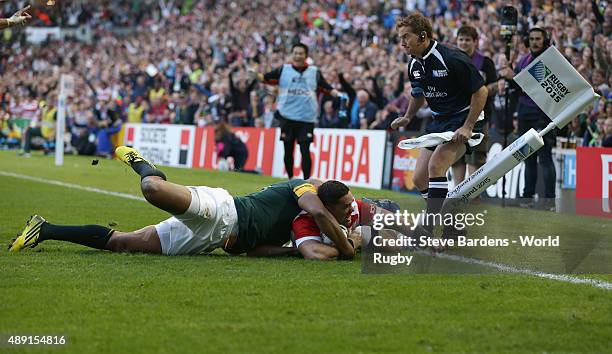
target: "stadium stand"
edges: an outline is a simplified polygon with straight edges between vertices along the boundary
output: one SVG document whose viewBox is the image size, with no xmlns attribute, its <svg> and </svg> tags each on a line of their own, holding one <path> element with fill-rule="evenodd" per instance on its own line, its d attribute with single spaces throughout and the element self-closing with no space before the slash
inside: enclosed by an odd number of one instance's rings
<svg viewBox="0 0 612 354">
<path fill-rule="evenodd" d="M 471 24 L 480 30 L 479 49 L 494 60 L 498 70 L 506 66 L 499 29 L 499 1 L 359 1 L 355 2 L 325 1 L 280 3 L 269 0 L 243 2 L 223 1 L 148 1 L 106 0 L 97 2 L 61 1 L 51 10 L 35 9 L 31 28 L 79 29 L 57 38 L 49 35 L 36 44 L 31 42 L 32 33 L 20 27 L 4 30 L 0 60 L 0 109 L 2 113 L 2 145 L 7 146 L 23 136 L 23 120 L 40 121 L 49 94 L 56 94 L 60 72 L 70 72 L 77 76 L 75 96 L 68 100 L 68 129 L 71 133 L 73 145 L 85 136 L 96 135 L 118 119 L 125 122 L 194 124 L 202 127 L 222 121 L 238 126 L 272 126 L 270 111 L 275 108 L 268 98 L 276 93 L 269 87 L 248 81 L 247 68 L 264 72 L 285 62 L 291 44 L 300 41 L 312 47 L 310 61 L 322 69 L 325 76 L 338 90 L 366 91 L 370 99 L 367 124 L 351 124 L 352 115 L 360 114 L 359 100 L 353 95 L 345 118 L 332 123 L 327 120 L 318 123 L 322 127 L 346 127 L 366 129 L 387 129 L 389 120 L 407 108 L 403 98 L 410 93 L 410 83 L 404 80 L 406 57 L 398 46 L 394 28 L 394 19 L 417 9 L 433 20 L 435 37 L 442 42 L 454 43 L 457 29 L 464 24 Z M 527 51 L 522 38 L 528 28 L 537 24 L 549 29 L 554 43 L 602 96 L 602 101 L 582 113 L 564 134 L 578 137 L 587 146 L 600 146 L 604 134 L 596 120 L 612 116 L 611 94 L 612 5 L 589 0 L 569 1 L 512 1 L 521 14 L 512 57 L 513 64 Z M 503 112 L 503 80 L 495 99 L 497 116 L 492 119 L 492 130 Z M 428 117 L 427 109 L 423 109 L 409 128 L 419 131 Z M 18 1 L 0 4 L 3 15 L 10 15 L 21 5 Z M 328 108 L 327 116 L 337 117 L 339 107 Z M 109 147 L 96 147 L 99 154 L 106 155 Z"/>
</svg>

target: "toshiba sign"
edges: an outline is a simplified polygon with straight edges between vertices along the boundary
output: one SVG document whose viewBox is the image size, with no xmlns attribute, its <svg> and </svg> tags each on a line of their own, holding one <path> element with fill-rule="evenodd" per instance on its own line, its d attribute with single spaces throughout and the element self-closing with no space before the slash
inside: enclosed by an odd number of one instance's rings
<svg viewBox="0 0 612 354">
<path fill-rule="evenodd" d="M 381 188 L 382 182 L 386 136 L 386 131 L 351 130 L 335 129 L 314 129 L 314 141 L 311 146 L 312 168 L 312 177 L 323 179 L 335 179 L 351 185 L 379 189 Z M 284 148 L 282 143 L 276 143 L 274 162 L 272 174 L 277 177 L 287 177 L 283 162 Z M 294 150 L 294 176 L 302 177 L 301 164 L 301 154 L 297 145 Z"/>
<path fill-rule="evenodd" d="M 382 131 L 331 129 L 314 129 L 314 141 L 311 146 L 312 168 L 312 177 L 323 179 L 336 179 L 351 185 L 380 189 L 382 184 L 386 137 L 386 132 Z M 145 157 L 160 165 L 199 168 L 216 169 L 218 158 L 215 143 L 213 127 L 199 127 L 183 125 L 135 124 L 126 124 L 123 142 L 140 150 Z M 284 144 L 279 140 L 280 128 L 256 128 L 234 127 L 233 131 L 247 146 L 249 153 L 244 169 L 258 171 L 262 174 L 280 177 L 287 177 L 284 167 Z M 301 155 L 298 146 L 294 150 L 294 176 L 302 178 Z"/>
</svg>

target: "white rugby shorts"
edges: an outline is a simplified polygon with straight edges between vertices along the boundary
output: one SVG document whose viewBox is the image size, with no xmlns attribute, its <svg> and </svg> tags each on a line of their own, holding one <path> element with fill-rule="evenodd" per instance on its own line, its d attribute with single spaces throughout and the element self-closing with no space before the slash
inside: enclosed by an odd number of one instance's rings
<svg viewBox="0 0 612 354">
<path fill-rule="evenodd" d="M 192 201 L 187 211 L 181 215 L 176 215 L 159 223 L 155 227 L 161 243 L 162 255 L 191 255 L 211 251 L 216 248 L 222 247 L 225 241 L 229 236 L 238 232 L 238 219 L 233 197 L 224 189 L 201 186 L 194 187 L 190 186 Z"/>
</svg>

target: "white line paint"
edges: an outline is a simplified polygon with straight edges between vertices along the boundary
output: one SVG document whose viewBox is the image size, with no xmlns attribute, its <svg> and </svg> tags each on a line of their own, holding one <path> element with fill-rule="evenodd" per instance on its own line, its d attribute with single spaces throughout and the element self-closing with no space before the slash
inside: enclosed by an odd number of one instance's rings
<svg viewBox="0 0 612 354">
<path fill-rule="evenodd" d="M 604 281 L 587 278 L 582 278 L 566 275 L 562 275 L 547 273 L 526 269 L 518 268 L 511 266 L 498 263 L 460 256 L 441 253 L 435 253 L 436 257 L 448 259 L 460 262 L 494 268 L 503 272 L 522 274 L 553 280 L 578 284 L 584 284 L 607 290 L 612 290 L 612 283 Z M 125 193 L 116 192 L 64 182 L 25 175 L 9 172 L 0 171 L 0 176 L 5 176 L 69 188 L 81 190 L 133 200 L 146 201 L 144 198 Z M 432 255 L 430 252 L 425 253 Z"/>
<path fill-rule="evenodd" d="M 608 290 L 612 290 L 612 283 L 600 280 L 588 278 L 583 278 L 566 275 L 548 273 L 521 268 L 494 262 L 487 261 L 461 256 L 442 253 L 436 253 L 434 257 L 437 257 L 470 264 L 473 264 L 496 269 L 503 272 L 522 274 L 553 280 L 572 283 L 575 284 L 586 284 L 598 288 Z M 425 252 L 430 255 L 434 255 L 430 252 Z"/>
<path fill-rule="evenodd" d="M 53 180 L 46 179 L 42 178 L 19 174 L 10 172 L 0 171 L 0 176 L 10 177 L 32 181 L 47 184 L 59 186 L 74 189 L 97 193 L 101 194 L 108 195 L 129 199 L 141 201 L 146 201 L 145 198 L 125 193 L 115 192 L 92 187 L 85 186 Z"/>
</svg>

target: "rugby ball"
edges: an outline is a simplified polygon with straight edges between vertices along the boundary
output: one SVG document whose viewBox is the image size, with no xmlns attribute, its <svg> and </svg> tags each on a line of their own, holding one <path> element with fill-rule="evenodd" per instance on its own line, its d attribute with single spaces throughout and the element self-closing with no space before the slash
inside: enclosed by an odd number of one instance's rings
<svg viewBox="0 0 612 354">
<path fill-rule="evenodd" d="M 322 235 L 322 243 L 323 243 L 327 245 L 332 245 L 334 244 L 332 240 L 326 235 L 323 232 Z M 348 237 L 349 233 L 349 231 L 347 227 L 343 225 L 339 225 L 342 230 L 345 237 Z"/>
</svg>

